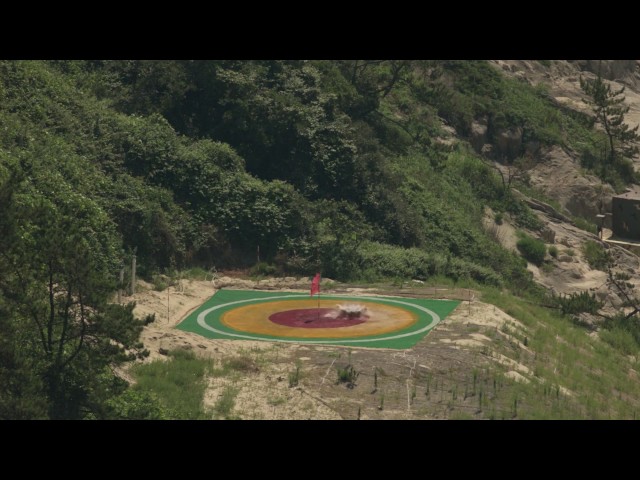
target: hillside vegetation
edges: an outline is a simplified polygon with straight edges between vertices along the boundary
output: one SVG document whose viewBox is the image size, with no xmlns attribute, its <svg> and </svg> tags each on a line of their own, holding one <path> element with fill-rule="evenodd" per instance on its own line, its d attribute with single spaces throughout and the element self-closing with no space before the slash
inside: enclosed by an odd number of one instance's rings
<svg viewBox="0 0 640 480">
<path fill-rule="evenodd" d="M 428 279 L 437 275 L 502 288 L 521 294 L 539 294 L 522 257 L 501 247 L 481 226 L 485 206 L 511 215 L 521 227 L 538 230 L 541 223 L 468 143 L 473 120 L 486 117 L 490 142 L 509 129 L 523 129 L 521 148 L 494 153 L 505 164 L 532 161 L 527 145 L 559 145 L 580 153 L 587 167 L 596 169 L 600 136 L 587 116 L 556 107 L 543 89 L 505 77 L 484 61 L 2 61 L 0 69 L 0 384 L 10 386 L 0 394 L 0 418 L 110 418 L 122 416 L 122 402 L 146 402 L 150 399 L 126 393 L 126 383 L 114 375 L 111 366 L 146 355 L 137 338 L 143 323 L 154 319 L 132 320 L 132 306 L 110 305 L 121 266 L 137 255 L 140 276 L 151 278 L 154 274 L 191 267 L 244 268 L 263 263 L 278 274 L 307 275 L 317 271 L 338 280 Z M 609 180 L 623 183 L 634 178 L 623 161 Z"/>
</svg>

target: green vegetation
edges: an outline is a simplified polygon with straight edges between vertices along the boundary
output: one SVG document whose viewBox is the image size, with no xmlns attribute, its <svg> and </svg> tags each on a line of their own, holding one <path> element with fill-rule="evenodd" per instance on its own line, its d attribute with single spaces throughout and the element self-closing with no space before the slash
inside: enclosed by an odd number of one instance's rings
<svg viewBox="0 0 640 480">
<path fill-rule="evenodd" d="M 575 225 L 579 228 L 595 235 L 597 234 L 597 228 L 596 224 L 578 216 L 574 216 L 572 219 Z"/>
<path fill-rule="evenodd" d="M 595 241 L 587 240 L 582 246 L 583 254 L 589 265 L 592 269 L 605 270 L 607 266 L 608 262 L 608 258 L 605 250 L 603 246 L 599 243 Z"/>
<path fill-rule="evenodd" d="M 298 386 L 300 378 L 301 363 L 297 362 L 296 361 L 296 366 L 294 371 L 289 373 L 288 377 L 289 383 L 289 388 L 292 388 Z"/>
<path fill-rule="evenodd" d="M 232 386 L 227 386 L 223 391 L 221 395 L 214 405 L 213 409 L 215 413 L 215 417 L 221 419 L 232 419 L 231 413 L 235 405 L 235 399 L 239 391 L 238 389 Z"/>
<path fill-rule="evenodd" d="M 174 413 L 166 407 L 156 394 L 149 391 L 142 391 L 138 389 L 128 389 L 122 394 L 107 401 L 107 405 L 111 411 L 111 417 L 115 419 L 140 420 L 163 420 L 175 418 Z"/>
<path fill-rule="evenodd" d="M 599 71 L 597 76 L 594 80 L 580 77 L 580 86 L 588 97 L 586 101 L 592 108 L 595 115 L 595 120 L 604 128 L 608 141 L 604 148 L 604 154 L 598 159 L 600 174 L 603 179 L 610 180 L 614 183 L 616 179 L 607 173 L 607 169 L 612 170 L 627 182 L 634 180 L 636 176 L 630 159 L 639 152 L 635 142 L 640 138 L 638 132 L 639 125 L 631 128 L 624 121 L 624 115 L 628 113 L 630 107 L 624 105 L 625 98 L 623 94 L 625 90 L 624 86 L 617 90 L 612 90 L 611 85 L 603 80 Z"/>
<path fill-rule="evenodd" d="M 574 293 L 570 295 L 564 295 L 553 297 L 553 301 L 564 315 L 575 314 L 584 312 L 593 314 L 597 313 L 599 309 L 603 307 L 603 302 L 598 301 L 595 294 L 588 294 L 590 293 L 585 291 L 580 293 Z"/>
<path fill-rule="evenodd" d="M 337 367 L 337 384 L 344 383 L 349 388 L 354 388 L 356 385 L 356 381 L 360 373 L 354 367 L 350 364 L 345 367 Z"/>
<path fill-rule="evenodd" d="M 541 266 L 544 261 L 546 250 L 546 246 L 543 242 L 525 234 L 521 233 L 521 237 L 518 241 L 516 245 L 518 249 L 527 260 L 536 265 Z"/>
<path fill-rule="evenodd" d="M 204 409 L 203 400 L 206 385 L 206 376 L 213 368 L 213 362 L 195 357 L 192 352 L 184 350 L 170 351 L 170 361 L 159 360 L 147 364 L 137 365 L 132 369 L 137 382 L 134 388 L 135 391 L 151 393 L 153 397 L 159 400 L 164 408 L 171 412 L 171 418 L 184 419 L 200 419 L 211 418 Z"/>
<path fill-rule="evenodd" d="M 489 407 L 506 408 L 516 394 L 518 399 L 517 414 L 520 419 L 566 419 L 579 418 L 602 419 L 610 418 L 633 419 L 638 407 L 636 399 L 640 397 L 640 382 L 628 380 L 630 369 L 634 369 L 637 360 L 638 344 L 630 341 L 634 336 L 627 327 L 635 324 L 631 321 L 621 324 L 619 319 L 609 324 L 610 328 L 601 332 L 600 339 L 591 337 L 585 329 L 577 327 L 558 310 L 550 309 L 537 305 L 541 301 L 533 297 L 527 300 L 490 288 L 482 287 L 482 300 L 495 305 L 525 325 L 526 332 L 519 330 L 513 332 L 522 342 L 526 335 L 528 347 L 533 354 L 529 355 L 524 352 L 517 358 L 533 372 L 532 382 L 526 383 L 505 379 L 499 381 L 497 398 L 488 397 Z M 493 343 L 493 347 L 499 352 L 513 357 L 514 353 L 507 344 Z M 483 373 L 483 383 L 496 373 L 493 369 Z M 502 399 L 500 383 L 509 389 L 502 389 L 509 397 Z"/>
<path fill-rule="evenodd" d="M 556 258 L 557 258 L 558 254 L 558 249 L 555 245 L 551 245 L 548 249 L 548 252 L 551 257 Z"/>
</svg>

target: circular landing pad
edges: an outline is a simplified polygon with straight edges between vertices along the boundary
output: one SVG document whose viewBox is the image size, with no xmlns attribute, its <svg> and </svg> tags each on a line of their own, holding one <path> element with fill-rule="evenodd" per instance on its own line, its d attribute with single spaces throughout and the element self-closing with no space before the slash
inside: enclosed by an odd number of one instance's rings
<svg viewBox="0 0 640 480">
<path fill-rule="evenodd" d="M 340 295 L 322 295 L 320 300 L 301 294 L 229 290 L 220 290 L 207 302 L 187 317 L 177 328 L 194 332 L 209 338 L 255 340 L 308 344 L 329 344 L 387 348 L 408 348 L 414 345 L 460 303 L 456 301 L 367 296 L 359 297 Z M 355 304 L 365 308 L 360 316 L 350 316 L 342 311 L 340 305 Z"/>
</svg>

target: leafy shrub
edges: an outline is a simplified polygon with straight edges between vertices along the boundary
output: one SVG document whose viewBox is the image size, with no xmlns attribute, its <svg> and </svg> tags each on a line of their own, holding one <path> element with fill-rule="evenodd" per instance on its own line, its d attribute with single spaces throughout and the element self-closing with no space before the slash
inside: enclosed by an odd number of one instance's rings
<svg viewBox="0 0 640 480">
<path fill-rule="evenodd" d="M 109 410 L 109 418 L 116 419 L 139 420 L 160 420 L 172 418 L 172 413 L 159 401 L 157 396 L 153 392 L 136 390 L 129 388 L 121 395 L 112 398 L 107 401 L 107 406 Z"/>
<path fill-rule="evenodd" d="M 395 278 L 412 278 L 425 280 L 432 276 L 443 275 L 456 280 L 468 278 L 485 284 L 498 286 L 502 284 L 500 275 L 488 268 L 460 258 L 435 253 L 431 254 L 415 248 L 406 249 L 373 242 L 366 242 L 359 251 L 359 258 L 363 272 L 372 277 Z"/>
<path fill-rule="evenodd" d="M 554 258 L 557 258 L 558 254 L 558 248 L 554 245 L 553 245 L 548 248 L 549 255 Z"/>
<path fill-rule="evenodd" d="M 498 225 L 502 225 L 503 221 L 503 213 L 501 212 L 497 212 L 495 215 L 494 220 L 495 218 L 495 223 Z"/>
<path fill-rule="evenodd" d="M 542 265 L 546 252 L 546 245 L 541 241 L 527 235 L 523 234 L 521 239 L 517 243 L 517 247 L 525 259 L 538 266 Z"/>
<path fill-rule="evenodd" d="M 345 368 L 337 367 L 337 384 L 342 383 L 346 383 L 348 388 L 352 388 L 356 385 L 356 381 L 359 375 L 359 373 L 353 366 L 349 364 Z"/>
<path fill-rule="evenodd" d="M 265 262 L 259 262 L 251 268 L 250 273 L 254 276 L 269 276 L 277 274 L 277 268 L 274 266 Z"/>
<path fill-rule="evenodd" d="M 552 263 L 550 263 L 544 262 L 541 268 L 542 270 L 545 274 L 549 274 L 553 272 L 554 271 L 554 267 Z"/>
</svg>

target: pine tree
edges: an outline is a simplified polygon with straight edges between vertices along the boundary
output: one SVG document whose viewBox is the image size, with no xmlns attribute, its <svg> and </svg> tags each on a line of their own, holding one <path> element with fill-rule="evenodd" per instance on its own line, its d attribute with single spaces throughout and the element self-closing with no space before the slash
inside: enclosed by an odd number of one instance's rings
<svg viewBox="0 0 640 480">
<path fill-rule="evenodd" d="M 640 135 L 637 133 L 639 126 L 631 128 L 624 121 L 624 117 L 631 107 L 625 105 L 624 86 L 617 90 L 612 90 L 611 85 L 603 80 L 600 72 L 595 80 L 580 78 L 580 85 L 585 94 L 589 97 L 585 102 L 591 105 L 596 117 L 596 121 L 601 124 L 607 135 L 609 142 L 609 163 L 613 164 L 621 158 L 629 158 L 638 153 L 638 146 L 631 144 L 640 139 Z"/>
</svg>

